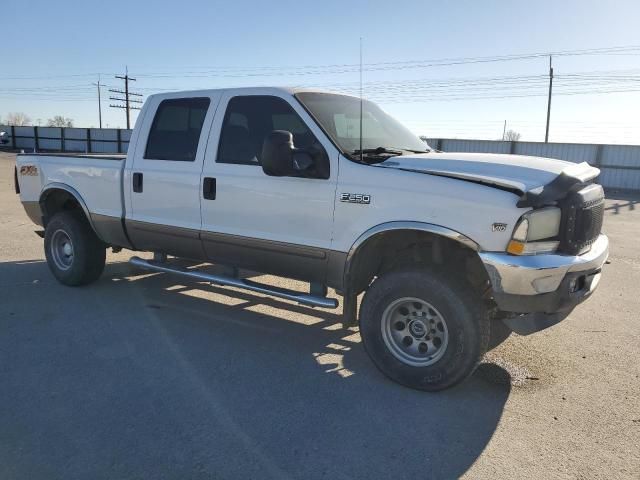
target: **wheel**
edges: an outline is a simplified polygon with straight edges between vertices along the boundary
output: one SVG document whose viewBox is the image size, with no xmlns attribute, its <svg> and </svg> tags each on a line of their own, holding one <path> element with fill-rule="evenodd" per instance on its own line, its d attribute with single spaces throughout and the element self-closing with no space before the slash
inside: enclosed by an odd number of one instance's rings
<svg viewBox="0 0 640 480">
<path fill-rule="evenodd" d="M 488 314 L 479 297 L 463 284 L 447 280 L 445 276 L 424 270 L 402 270 L 387 273 L 378 278 L 367 291 L 362 302 L 360 318 L 360 333 L 365 349 L 379 370 L 395 381 L 409 387 L 427 391 L 438 391 L 453 386 L 472 374 L 488 347 L 490 324 Z"/>
<path fill-rule="evenodd" d="M 95 281 L 101 274 L 105 266 L 106 252 L 106 247 L 96 235 L 82 214 L 72 211 L 63 211 L 54 215 L 47 225 L 45 231 L 45 254 L 49 268 L 58 281 L 65 285 L 74 286 L 84 285 Z"/>
<path fill-rule="evenodd" d="M 495 319 L 491 321 L 490 336 L 488 350 L 493 350 L 507 340 L 513 331 L 507 327 L 500 319 Z"/>
</svg>

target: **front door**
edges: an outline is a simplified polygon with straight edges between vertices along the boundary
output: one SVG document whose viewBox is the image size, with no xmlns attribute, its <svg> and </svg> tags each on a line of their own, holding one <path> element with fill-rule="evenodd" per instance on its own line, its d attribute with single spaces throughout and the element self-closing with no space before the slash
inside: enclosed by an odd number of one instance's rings
<svg viewBox="0 0 640 480">
<path fill-rule="evenodd" d="M 202 199 L 202 235 L 203 247 L 208 258 L 214 262 L 228 263 L 263 272 L 307 280 L 324 281 L 331 240 L 337 172 L 337 151 L 297 102 L 292 98 L 277 94 L 235 95 L 232 90 L 224 94 L 213 126 L 203 172 L 203 183 L 215 184 L 215 198 Z M 263 140 L 273 130 L 286 130 L 292 133 L 296 148 L 323 150 L 329 160 L 329 178 L 268 177 L 261 168 L 260 159 Z"/>
</svg>

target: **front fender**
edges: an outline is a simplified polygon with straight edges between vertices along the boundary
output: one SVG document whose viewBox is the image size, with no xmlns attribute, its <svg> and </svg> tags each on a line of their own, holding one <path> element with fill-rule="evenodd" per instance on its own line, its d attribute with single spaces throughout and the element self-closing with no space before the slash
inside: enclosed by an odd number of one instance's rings
<svg viewBox="0 0 640 480">
<path fill-rule="evenodd" d="M 347 255 L 344 268 L 343 281 L 343 285 L 348 285 L 349 275 L 358 251 L 368 240 L 381 233 L 401 230 L 416 231 L 429 233 L 455 241 L 474 251 L 480 251 L 479 245 L 473 240 L 461 233 L 443 226 L 424 222 L 408 221 L 393 221 L 380 224 L 369 229 L 358 237 L 351 247 Z"/>
</svg>

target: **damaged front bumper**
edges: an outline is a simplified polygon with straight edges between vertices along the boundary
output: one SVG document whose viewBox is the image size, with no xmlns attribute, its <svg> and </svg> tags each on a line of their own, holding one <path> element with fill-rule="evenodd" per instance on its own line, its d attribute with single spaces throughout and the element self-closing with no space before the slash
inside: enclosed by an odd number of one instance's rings
<svg viewBox="0 0 640 480">
<path fill-rule="evenodd" d="M 506 253 L 488 252 L 479 252 L 488 274 L 492 287 L 492 295 L 498 307 L 501 311 L 527 315 L 512 315 L 505 323 L 517 333 L 528 334 L 556 324 L 568 315 L 574 307 L 583 301 L 595 291 L 600 279 L 602 267 L 609 255 L 609 241 L 605 235 L 600 235 L 588 252 L 578 256 L 555 254 L 548 254 L 515 256 Z"/>
</svg>

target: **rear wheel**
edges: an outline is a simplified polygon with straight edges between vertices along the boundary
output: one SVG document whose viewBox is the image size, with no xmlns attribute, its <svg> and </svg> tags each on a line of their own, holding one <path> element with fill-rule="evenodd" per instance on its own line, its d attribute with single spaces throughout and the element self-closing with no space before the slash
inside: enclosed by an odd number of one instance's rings
<svg viewBox="0 0 640 480">
<path fill-rule="evenodd" d="M 106 256 L 106 246 L 96 235 L 82 214 L 74 211 L 63 211 L 54 215 L 48 223 L 45 232 L 45 254 L 49 268 L 58 281 L 66 285 L 75 286 L 91 283 L 99 277 L 104 269 Z"/>
<path fill-rule="evenodd" d="M 486 310 L 477 295 L 464 285 L 444 279 L 440 276 L 425 270 L 401 270 L 387 273 L 378 278 L 367 291 L 363 300 L 360 318 L 360 331 L 365 349 L 376 365 L 386 376 L 408 387 L 429 391 L 437 391 L 453 386 L 469 376 L 476 368 L 487 349 L 489 338 L 489 320 Z"/>
</svg>

